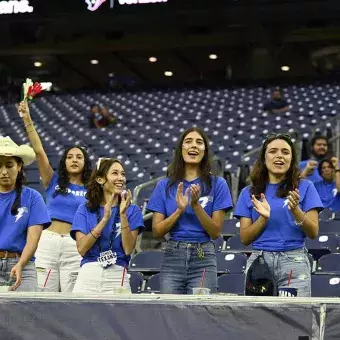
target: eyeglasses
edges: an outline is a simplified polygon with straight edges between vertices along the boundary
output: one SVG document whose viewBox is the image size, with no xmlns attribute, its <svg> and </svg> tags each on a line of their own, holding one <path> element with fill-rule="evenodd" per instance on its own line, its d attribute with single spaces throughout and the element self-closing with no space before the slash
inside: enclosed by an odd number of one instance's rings
<svg viewBox="0 0 340 340">
<path fill-rule="evenodd" d="M 99 157 L 97 163 L 96 168 L 97 172 L 98 171 L 102 162 L 103 161 L 107 160 L 111 160 L 111 158 L 100 157 L 100 159 Z"/>
<path fill-rule="evenodd" d="M 286 138 L 290 140 L 291 140 L 292 137 L 288 134 L 280 133 L 270 133 L 272 134 L 268 134 L 265 138 L 266 140 L 274 138 L 279 138 L 281 137 Z"/>
</svg>

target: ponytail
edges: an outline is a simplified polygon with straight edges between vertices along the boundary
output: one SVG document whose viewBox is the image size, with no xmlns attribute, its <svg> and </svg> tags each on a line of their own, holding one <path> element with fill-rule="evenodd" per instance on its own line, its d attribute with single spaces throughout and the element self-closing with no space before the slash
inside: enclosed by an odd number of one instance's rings
<svg viewBox="0 0 340 340">
<path fill-rule="evenodd" d="M 11 210 L 11 214 L 15 216 L 16 215 L 18 214 L 18 210 L 20 206 L 21 208 L 21 198 L 22 188 L 23 186 L 26 182 L 26 180 L 23 169 L 21 169 L 21 170 L 18 174 L 16 181 L 15 192 L 16 190 L 16 197 L 12 206 Z M 20 163 L 22 163 L 21 161 L 20 159 Z"/>
</svg>

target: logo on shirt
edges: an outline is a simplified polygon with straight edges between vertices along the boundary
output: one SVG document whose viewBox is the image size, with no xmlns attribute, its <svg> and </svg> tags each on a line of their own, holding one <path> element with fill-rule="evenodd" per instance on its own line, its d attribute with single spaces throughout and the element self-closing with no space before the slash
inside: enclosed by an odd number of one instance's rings
<svg viewBox="0 0 340 340">
<path fill-rule="evenodd" d="M 121 223 L 116 223 L 116 238 L 120 236 L 121 234 Z"/>
<path fill-rule="evenodd" d="M 87 192 L 85 191 L 80 191 L 72 190 L 68 188 L 67 189 L 67 193 L 69 193 L 70 195 L 70 193 L 76 196 L 80 196 L 85 197 L 85 196 Z M 59 185 L 57 185 L 56 187 L 55 185 L 55 190 L 59 190 Z"/>
<path fill-rule="evenodd" d="M 18 212 L 16 216 L 14 217 L 16 217 L 15 222 L 16 222 L 21 218 L 23 217 L 24 213 L 28 213 L 28 209 L 25 207 L 20 207 L 19 209 L 18 207 Z"/>
<path fill-rule="evenodd" d="M 284 200 L 284 203 L 282 208 L 284 208 L 288 205 L 289 199 L 288 198 Z"/>
<path fill-rule="evenodd" d="M 203 209 L 204 208 L 207 206 L 208 202 L 213 202 L 213 196 L 203 196 L 205 197 L 200 197 L 199 200 L 199 202 Z"/>
<path fill-rule="evenodd" d="M 168 2 L 168 0 L 118 0 L 119 5 L 133 5 L 152 4 L 157 3 Z M 86 8 L 90 11 L 96 11 L 101 5 L 107 1 L 108 0 L 85 0 L 85 4 L 86 3 L 88 7 Z M 110 8 L 113 9 L 115 4 L 115 0 L 110 0 Z"/>
<path fill-rule="evenodd" d="M 333 197 L 335 197 L 336 196 L 338 192 L 336 188 L 335 187 L 332 191 L 333 193 Z"/>
<path fill-rule="evenodd" d="M 106 0 L 85 0 L 86 4 L 88 5 L 87 9 L 91 11 L 94 11 L 98 9 Z"/>
</svg>

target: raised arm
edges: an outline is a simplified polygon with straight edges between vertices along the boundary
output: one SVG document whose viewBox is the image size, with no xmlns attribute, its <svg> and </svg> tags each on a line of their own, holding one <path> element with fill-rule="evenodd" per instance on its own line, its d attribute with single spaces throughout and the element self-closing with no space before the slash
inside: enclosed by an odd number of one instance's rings
<svg viewBox="0 0 340 340">
<path fill-rule="evenodd" d="M 19 105 L 19 113 L 22 117 L 29 140 L 36 154 L 36 158 L 40 174 L 42 181 L 44 187 L 47 188 L 53 176 L 53 170 L 50 164 L 47 156 L 40 139 L 39 135 L 35 129 L 34 124 L 31 118 L 29 109 L 27 101 L 22 101 Z"/>
</svg>

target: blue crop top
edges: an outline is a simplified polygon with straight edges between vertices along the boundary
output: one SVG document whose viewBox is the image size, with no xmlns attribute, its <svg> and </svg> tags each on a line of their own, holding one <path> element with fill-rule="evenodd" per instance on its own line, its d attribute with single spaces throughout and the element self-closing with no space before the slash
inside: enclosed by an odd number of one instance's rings
<svg viewBox="0 0 340 340">
<path fill-rule="evenodd" d="M 85 185 L 68 184 L 68 194 L 66 195 L 59 194 L 55 197 L 53 197 L 55 191 L 58 187 L 58 176 L 54 173 L 50 183 L 46 189 L 46 203 L 50 218 L 56 220 L 60 220 L 72 224 L 74 216 L 78 208 L 81 204 L 85 203 L 86 199 L 85 196 L 86 192 Z"/>
</svg>

